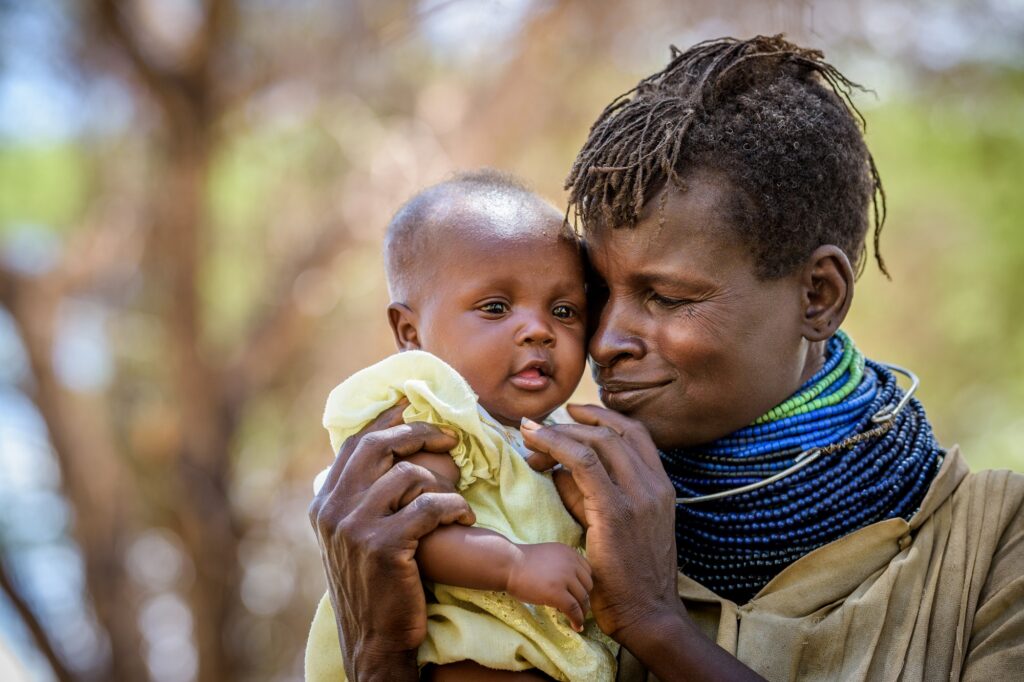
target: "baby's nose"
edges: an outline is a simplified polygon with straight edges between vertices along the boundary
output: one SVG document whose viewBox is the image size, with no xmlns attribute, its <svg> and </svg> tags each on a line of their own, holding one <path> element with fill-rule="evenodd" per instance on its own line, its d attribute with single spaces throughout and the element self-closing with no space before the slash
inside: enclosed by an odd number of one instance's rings
<svg viewBox="0 0 1024 682">
<path fill-rule="evenodd" d="M 525 318 L 523 323 L 519 328 L 516 335 L 516 344 L 525 345 L 533 344 L 545 346 L 553 346 L 555 342 L 555 336 L 551 327 L 548 323 L 537 316 L 530 315 Z"/>
</svg>

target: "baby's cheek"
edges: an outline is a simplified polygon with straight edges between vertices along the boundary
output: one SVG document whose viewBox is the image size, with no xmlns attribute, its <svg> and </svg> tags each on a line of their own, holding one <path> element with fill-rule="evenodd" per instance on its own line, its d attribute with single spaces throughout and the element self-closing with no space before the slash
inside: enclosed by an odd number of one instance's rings
<svg viewBox="0 0 1024 682">
<path fill-rule="evenodd" d="M 560 383 L 568 383 L 574 386 L 580 379 L 586 368 L 586 353 L 582 338 L 581 338 L 574 344 L 567 344 L 568 347 L 560 353 L 559 364 Z"/>
</svg>

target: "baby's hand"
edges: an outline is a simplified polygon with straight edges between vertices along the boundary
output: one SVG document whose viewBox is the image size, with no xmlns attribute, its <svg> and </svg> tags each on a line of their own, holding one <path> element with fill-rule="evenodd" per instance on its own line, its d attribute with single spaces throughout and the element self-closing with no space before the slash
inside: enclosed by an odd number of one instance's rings
<svg viewBox="0 0 1024 682">
<path fill-rule="evenodd" d="M 509 572 L 506 591 L 521 602 L 551 606 L 564 613 L 577 631 L 582 631 L 585 614 L 590 610 L 589 593 L 593 586 L 590 565 L 577 551 L 562 543 L 518 544 L 519 553 Z"/>
</svg>

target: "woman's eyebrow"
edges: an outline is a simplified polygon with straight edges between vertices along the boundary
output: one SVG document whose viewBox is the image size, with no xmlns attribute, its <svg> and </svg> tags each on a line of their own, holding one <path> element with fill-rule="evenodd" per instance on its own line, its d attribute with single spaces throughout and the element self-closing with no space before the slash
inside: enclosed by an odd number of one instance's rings
<svg viewBox="0 0 1024 682">
<path fill-rule="evenodd" d="M 672 286 L 681 286 L 690 289 L 708 290 L 715 287 L 715 283 L 709 280 L 705 280 L 698 277 L 690 277 L 684 274 L 677 273 L 655 272 L 648 272 L 646 273 L 638 273 L 638 279 L 649 285 Z"/>
</svg>

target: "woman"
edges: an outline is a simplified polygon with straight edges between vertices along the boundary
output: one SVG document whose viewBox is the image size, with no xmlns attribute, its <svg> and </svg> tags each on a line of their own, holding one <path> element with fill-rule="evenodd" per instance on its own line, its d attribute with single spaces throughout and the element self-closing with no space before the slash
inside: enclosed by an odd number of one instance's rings
<svg viewBox="0 0 1024 682">
<path fill-rule="evenodd" d="M 536 429 L 525 434 L 535 468 L 565 465 L 556 476 L 564 502 L 587 529 L 587 551 L 596 578 L 591 604 L 600 627 L 623 646 L 619 679 L 693 679 L 1006 679 L 1024 667 L 1024 478 L 1003 471 L 969 474 L 958 451 L 937 446 L 922 408 L 897 386 L 896 370 L 864 359 L 840 329 L 852 300 L 855 270 L 863 265 L 870 204 L 874 204 L 876 260 L 881 217 L 881 186 L 848 99 L 851 83 L 814 53 L 772 37 L 717 40 L 692 47 L 603 111 L 569 175 L 570 198 L 588 243 L 599 319 L 589 349 L 602 400 L 611 410 L 589 406 L 572 411 L 579 424 Z M 414 558 L 418 539 L 441 523 L 472 523 L 472 514 L 460 497 L 416 467 L 391 468 L 397 458 L 420 451 L 443 453 L 454 443 L 425 424 L 403 425 L 394 409 L 344 446 L 310 512 L 322 550 L 350 679 L 414 679 L 415 648 L 424 636 L 424 599 Z M 404 508 L 397 503 L 411 491 L 420 495 Z"/>
</svg>

